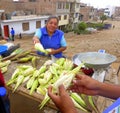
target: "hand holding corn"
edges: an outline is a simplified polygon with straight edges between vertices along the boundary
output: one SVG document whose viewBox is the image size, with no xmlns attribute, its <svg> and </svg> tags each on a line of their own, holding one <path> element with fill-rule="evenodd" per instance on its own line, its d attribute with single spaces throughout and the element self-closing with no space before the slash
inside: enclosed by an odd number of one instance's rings
<svg viewBox="0 0 120 113">
<path fill-rule="evenodd" d="M 59 94 L 57 95 L 52 92 L 52 89 L 51 85 L 48 89 L 48 94 L 52 100 L 55 104 L 57 108 L 60 108 L 58 109 L 62 112 L 60 113 L 77 113 L 77 111 L 74 106 L 74 104 L 70 98 L 68 94 L 65 90 L 64 86 L 62 85 L 60 85 L 59 88 Z"/>
</svg>

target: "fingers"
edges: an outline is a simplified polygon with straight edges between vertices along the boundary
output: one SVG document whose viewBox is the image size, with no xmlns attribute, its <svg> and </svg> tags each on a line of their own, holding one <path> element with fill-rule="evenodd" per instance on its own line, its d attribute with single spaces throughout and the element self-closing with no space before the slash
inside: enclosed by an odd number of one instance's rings
<svg viewBox="0 0 120 113">
<path fill-rule="evenodd" d="M 74 81 L 73 79 L 73 84 L 80 86 L 83 86 L 87 84 L 85 83 L 89 81 L 89 77 L 85 75 L 76 75 L 76 79 Z"/>
<path fill-rule="evenodd" d="M 59 88 L 59 95 L 65 94 L 66 92 L 64 86 L 65 85 L 60 85 Z"/>
<path fill-rule="evenodd" d="M 53 94 L 52 90 L 52 86 L 49 86 L 48 89 L 48 95 L 53 101 L 58 97 L 54 94 Z"/>
</svg>

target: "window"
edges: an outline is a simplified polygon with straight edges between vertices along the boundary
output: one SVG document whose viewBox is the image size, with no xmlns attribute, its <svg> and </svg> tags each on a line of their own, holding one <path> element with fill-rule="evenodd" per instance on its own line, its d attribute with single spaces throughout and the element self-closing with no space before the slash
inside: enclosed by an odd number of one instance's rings
<svg viewBox="0 0 120 113">
<path fill-rule="evenodd" d="M 58 5 L 58 9 L 62 9 L 62 5 L 59 1 Z"/>
<path fill-rule="evenodd" d="M 36 0 L 29 0 L 29 2 L 36 2 Z"/>
<path fill-rule="evenodd" d="M 76 4 L 76 8 L 79 8 L 79 4 Z"/>
<path fill-rule="evenodd" d="M 66 9 L 69 9 L 69 3 L 66 3 Z"/>
<path fill-rule="evenodd" d="M 67 15 L 64 15 L 64 20 L 68 19 L 67 18 Z"/>
<path fill-rule="evenodd" d="M 47 22 L 47 20 L 45 20 L 45 25 Z"/>
<path fill-rule="evenodd" d="M 24 31 L 30 30 L 29 29 L 29 22 L 25 22 L 27 23 L 22 23 L 23 32 Z"/>
<path fill-rule="evenodd" d="M 75 18 L 79 17 L 78 16 L 78 13 L 75 13 Z"/>
<path fill-rule="evenodd" d="M 65 5 L 67 4 L 63 3 L 63 9 L 65 9 Z"/>
<path fill-rule="evenodd" d="M 40 28 L 41 26 L 41 21 L 36 21 L 36 28 Z"/>
<path fill-rule="evenodd" d="M 61 16 L 58 16 L 59 20 L 61 20 Z"/>
</svg>

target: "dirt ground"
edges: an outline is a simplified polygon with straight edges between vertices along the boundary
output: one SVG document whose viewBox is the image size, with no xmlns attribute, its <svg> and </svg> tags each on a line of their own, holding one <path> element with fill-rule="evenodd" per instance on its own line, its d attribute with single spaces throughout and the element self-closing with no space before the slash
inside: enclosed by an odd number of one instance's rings
<svg viewBox="0 0 120 113">
<path fill-rule="evenodd" d="M 105 30 L 99 31 L 96 33 L 91 34 L 87 35 L 77 35 L 71 32 L 72 33 L 66 33 L 65 36 L 67 43 L 67 48 L 64 52 L 64 53 L 67 57 L 71 59 L 76 53 L 84 52 L 88 52 L 97 51 L 100 49 L 105 49 L 107 54 L 108 53 L 116 56 L 117 56 L 117 62 L 119 62 L 120 60 L 120 49 L 119 51 L 120 47 L 120 22 L 118 21 L 107 21 L 113 25 L 115 25 L 115 28 L 114 29 L 112 28 L 108 30 Z M 15 42 L 14 42 L 15 44 L 20 43 L 21 47 L 22 48 L 26 49 L 30 49 L 34 47 L 33 46 L 32 38 L 34 34 L 32 35 L 26 35 L 28 36 L 24 35 L 21 40 L 16 36 Z"/>
</svg>

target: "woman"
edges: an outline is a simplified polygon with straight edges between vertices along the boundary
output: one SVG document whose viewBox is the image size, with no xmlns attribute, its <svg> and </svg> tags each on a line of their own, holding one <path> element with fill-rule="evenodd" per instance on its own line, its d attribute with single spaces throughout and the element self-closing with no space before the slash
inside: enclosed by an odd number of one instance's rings
<svg viewBox="0 0 120 113">
<path fill-rule="evenodd" d="M 54 56 L 55 58 L 59 58 L 63 57 L 63 56 L 62 52 L 67 49 L 66 48 L 67 45 L 64 37 L 64 33 L 62 31 L 57 29 L 58 27 L 59 21 L 57 17 L 55 16 L 50 16 L 47 21 L 46 26 L 37 30 L 33 38 L 34 43 L 41 43 L 45 50 L 46 49 L 51 49 L 51 52 L 50 50 L 49 54 Z M 41 52 L 36 52 L 39 54 L 41 54 Z"/>
</svg>

